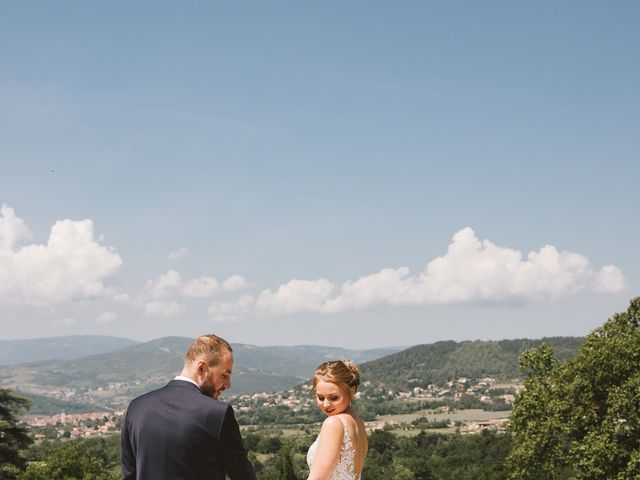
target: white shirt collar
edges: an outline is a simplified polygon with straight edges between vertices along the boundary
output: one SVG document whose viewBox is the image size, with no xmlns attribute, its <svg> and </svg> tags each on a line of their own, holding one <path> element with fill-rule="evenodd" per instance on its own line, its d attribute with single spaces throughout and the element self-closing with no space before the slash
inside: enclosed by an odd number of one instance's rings
<svg viewBox="0 0 640 480">
<path fill-rule="evenodd" d="M 195 385 L 199 388 L 198 384 L 192 378 L 185 376 L 179 375 L 175 377 L 174 376 L 174 380 L 178 380 L 185 381 L 189 382 Z"/>
</svg>

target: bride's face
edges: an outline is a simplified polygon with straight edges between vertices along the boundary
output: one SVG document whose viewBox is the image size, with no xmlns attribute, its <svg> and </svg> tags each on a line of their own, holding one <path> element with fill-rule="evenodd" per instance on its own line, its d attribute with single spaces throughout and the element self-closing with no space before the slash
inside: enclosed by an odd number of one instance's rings
<svg viewBox="0 0 640 480">
<path fill-rule="evenodd" d="M 340 388 L 336 384 L 322 380 L 320 380 L 316 385 L 316 401 L 320 409 L 328 416 L 336 415 L 345 412 L 350 406 L 351 402 L 351 398 Z"/>
</svg>

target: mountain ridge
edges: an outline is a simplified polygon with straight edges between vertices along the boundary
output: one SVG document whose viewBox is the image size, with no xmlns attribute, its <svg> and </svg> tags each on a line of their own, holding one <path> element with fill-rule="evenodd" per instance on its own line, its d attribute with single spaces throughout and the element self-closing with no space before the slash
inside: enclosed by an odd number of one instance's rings
<svg viewBox="0 0 640 480">
<path fill-rule="evenodd" d="M 172 336 L 127 346 L 108 352 L 67 360 L 50 360 L 4 366 L 0 375 L 0 386 L 17 389 L 33 395 L 38 400 L 38 395 L 60 400 L 65 400 L 110 408 L 119 408 L 125 405 L 135 396 L 163 385 L 182 370 L 184 354 L 193 338 Z M 234 371 L 232 386 L 233 394 L 286 390 L 309 379 L 317 365 L 329 358 L 355 358 L 363 362 L 396 351 L 392 349 L 359 350 L 320 346 L 290 347 L 262 347 L 246 344 L 231 344 L 234 351 Z"/>
<path fill-rule="evenodd" d="M 42 337 L 30 339 L 0 340 L 0 365 L 9 365 L 50 360 L 67 360 L 79 358 L 93 354 L 110 352 L 123 347 L 140 343 L 134 340 L 122 337 L 106 335 L 65 335 L 67 336 Z"/>
<path fill-rule="evenodd" d="M 232 344 L 235 363 L 230 395 L 283 391 L 308 382 L 318 364 L 328 359 L 349 358 L 360 365 L 361 380 L 398 391 L 405 391 L 431 384 L 442 384 L 460 377 L 478 378 L 491 377 L 501 380 L 522 377 L 518 365 L 518 358 L 524 350 L 539 347 L 543 342 L 552 345 L 560 361 L 573 357 L 583 341 L 584 337 L 547 337 L 540 339 L 443 341 L 413 346 L 403 350 L 385 349 L 362 350 L 310 345 L 261 347 L 249 344 Z M 181 370 L 184 354 L 192 338 L 172 336 L 126 346 L 116 350 L 75 359 L 50 361 L 5 366 L 0 372 L 0 386 L 26 392 L 34 398 L 36 407 L 47 398 L 54 399 L 56 407 L 66 401 L 74 404 L 111 409 L 124 408 L 133 397 L 163 385 Z"/>
<path fill-rule="evenodd" d="M 559 361 L 564 361 L 574 357 L 585 337 L 544 337 L 540 339 L 471 340 L 461 342 L 449 341 L 441 341 L 430 344 L 417 345 L 361 365 L 361 376 L 374 383 L 383 384 L 391 388 L 406 390 L 416 386 L 424 387 L 429 384 L 439 384 L 462 377 L 476 378 L 493 377 L 499 380 L 513 379 L 522 376 L 518 362 L 520 356 L 525 350 L 540 347 L 543 343 L 552 347 Z"/>
</svg>

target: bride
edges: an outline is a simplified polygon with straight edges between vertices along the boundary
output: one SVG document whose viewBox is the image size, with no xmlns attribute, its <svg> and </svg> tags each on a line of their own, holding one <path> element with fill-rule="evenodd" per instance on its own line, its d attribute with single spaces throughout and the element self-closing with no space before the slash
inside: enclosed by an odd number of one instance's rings
<svg viewBox="0 0 640 480">
<path fill-rule="evenodd" d="M 357 415 L 352 405 L 359 381 L 359 372 L 355 364 L 347 360 L 323 362 L 317 369 L 313 378 L 313 385 L 318 406 L 327 415 L 317 439 L 310 447 L 307 456 L 310 472 L 308 480 L 360 480 L 368 446 L 364 423 Z"/>
</svg>

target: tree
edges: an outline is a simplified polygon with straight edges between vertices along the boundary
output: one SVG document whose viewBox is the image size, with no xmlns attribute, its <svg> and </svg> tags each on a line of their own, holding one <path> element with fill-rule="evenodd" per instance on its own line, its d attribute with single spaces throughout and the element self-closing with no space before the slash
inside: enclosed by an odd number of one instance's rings
<svg viewBox="0 0 640 480">
<path fill-rule="evenodd" d="M 297 473 L 298 468 L 297 467 L 295 458 L 295 454 L 293 450 L 293 445 L 287 442 L 280 449 L 277 453 L 271 456 L 263 466 L 258 478 L 265 480 L 299 480 L 300 477 Z"/>
<path fill-rule="evenodd" d="M 116 480 L 118 476 L 110 472 L 103 459 L 93 455 L 87 451 L 87 444 L 82 441 L 73 441 L 63 443 L 53 449 L 45 461 L 30 463 L 23 475 L 18 478 L 22 480 L 49 480 L 53 479 L 68 480 Z"/>
<path fill-rule="evenodd" d="M 589 335 L 573 360 L 563 363 L 557 362 L 551 348 L 546 346 L 524 353 L 521 359 L 521 367 L 528 375 L 523 392 L 517 396 L 511 419 L 514 446 L 508 461 L 512 480 L 552 480 L 569 478 L 579 480 L 628 480 L 640 478 L 640 297 L 632 300 L 627 311 L 615 315 Z"/>
<path fill-rule="evenodd" d="M 25 468 L 26 462 L 25 458 L 20 454 L 21 450 L 25 449 L 33 442 L 28 434 L 27 429 L 19 424 L 18 416 L 27 411 L 31 404 L 29 400 L 13 395 L 9 389 L 0 388 L 0 478 L 5 479 L 12 479 L 16 477 L 17 473 Z"/>
</svg>

